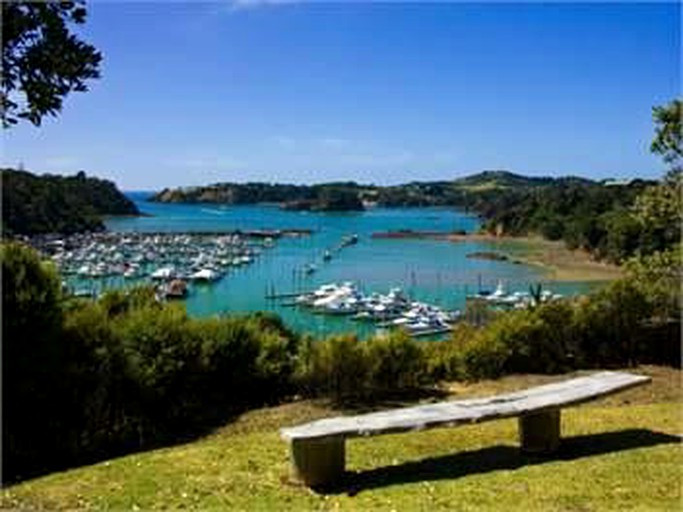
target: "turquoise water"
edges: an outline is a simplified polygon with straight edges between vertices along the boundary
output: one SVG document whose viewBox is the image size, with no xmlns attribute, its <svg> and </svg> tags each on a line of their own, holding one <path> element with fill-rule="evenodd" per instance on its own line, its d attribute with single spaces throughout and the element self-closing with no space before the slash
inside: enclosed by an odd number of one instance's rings
<svg viewBox="0 0 683 512">
<path fill-rule="evenodd" d="M 221 280 L 211 285 L 194 285 L 185 302 L 189 313 L 196 316 L 205 316 L 223 312 L 275 311 L 294 329 L 319 335 L 343 331 L 354 331 L 364 336 L 375 330 L 369 325 L 354 322 L 345 317 L 329 317 L 282 305 L 283 301 L 267 300 L 266 292 L 286 293 L 308 291 L 328 282 L 354 281 L 366 292 L 388 292 L 391 287 L 400 286 L 414 299 L 427 301 L 451 309 L 464 308 L 466 294 L 476 292 L 480 282 L 487 288 L 493 288 L 502 279 L 508 291 L 527 290 L 530 283 L 542 282 L 537 268 L 505 262 L 465 258 L 467 254 L 476 251 L 496 250 L 496 242 L 474 241 L 453 243 L 442 241 L 372 239 L 372 232 L 404 229 L 442 231 L 459 230 L 472 231 L 478 228 L 480 221 L 474 216 L 448 208 L 380 208 L 351 213 L 319 213 L 284 211 L 275 206 L 232 206 L 164 204 L 147 202 L 145 193 L 129 193 L 146 217 L 108 219 L 107 226 L 112 231 L 161 231 L 176 232 L 298 228 L 315 230 L 311 236 L 278 239 L 273 249 L 267 250 L 251 265 L 233 269 Z M 359 234 L 358 244 L 344 248 L 327 263 L 322 260 L 323 251 L 339 245 L 341 237 L 353 233 Z M 584 292 L 592 286 L 588 283 L 550 283 L 543 281 L 547 288 L 560 293 Z M 319 270 L 306 277 L 300 270 L 308 263 L 315 263 Z"/>
</svg>

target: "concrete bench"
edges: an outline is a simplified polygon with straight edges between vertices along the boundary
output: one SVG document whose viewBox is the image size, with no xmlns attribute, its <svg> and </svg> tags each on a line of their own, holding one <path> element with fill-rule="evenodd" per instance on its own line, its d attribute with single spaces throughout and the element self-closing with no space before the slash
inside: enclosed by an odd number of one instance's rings
<svg viewBox="0 0 683 512">
<path fill-rule="evenodd" d="M 522 450 L 529 453 L 549 453 L 558 448 L 560 439 L 560 408 L 571 406 L 650 382 L 651 378 L 627 373 L 607 371 L 492 397 L 435 403 L 360 415 L 330 418 L 280 430 L 282 438 L 289 441 L 293 477 L 311 487 L 333 484 L 345 471 L 345 439 L 433 428 L 443 426 L 455 426 L 511 417 L 519 417 L 519 437 Z"/>
</svg>

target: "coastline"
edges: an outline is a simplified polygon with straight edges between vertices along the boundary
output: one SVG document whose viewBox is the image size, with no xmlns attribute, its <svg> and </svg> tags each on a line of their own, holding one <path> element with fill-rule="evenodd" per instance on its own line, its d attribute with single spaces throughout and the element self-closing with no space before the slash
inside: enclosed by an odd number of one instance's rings
<svg viewBox="0 0 683 512">
<path fill-rule="evenodd" d="M 619 266 L 594 260 L 588 252 L 581 250 L 569 250 L 562 241 L 551 241 L 538 236 L 512 236 L 506 235 L 498 236 L 487 233 L 434 232 L 430 231 L 421 232 L 405 230 L 395 232 L 373 233 L 371 237 L 386 239 L 441 240 L 455 243 L 476 241 L 492 243 L 492 250 L 486 254 L 474 253 L 468 257 L 482 257 L 486 259 L 497 259 L 539 267 L 544 273 L 544 277 L 557 281 L 567 282 L 586 281 L 609 281 L 621 277 L 622 271 Z"/>
<path fill-rule="evenodd" d="M 581 250 L 571 250 L 566 247 L 563 241 L 550 241 L 537 236 L 524 236 L 520 237 L 506 236 L 498 236 L 482 233 L 467 235 L 455 234 L 449 235 L 446 239 L 452 242 L 470 241 L 474 240 L 500 244 L 496 251 L 507 256 L 512 262 L 540 267 L 547 277 L 556 281 L 607 281 L 619 278 L 622 274 L 622 270 L 619 266 L 594 260 L 588 252 Z"/>
</svg>

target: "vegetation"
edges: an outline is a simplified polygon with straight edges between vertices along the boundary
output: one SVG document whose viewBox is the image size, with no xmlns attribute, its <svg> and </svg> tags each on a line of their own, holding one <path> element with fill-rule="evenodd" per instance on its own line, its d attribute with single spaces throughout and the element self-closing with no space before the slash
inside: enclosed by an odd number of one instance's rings
<svg viewBox="0 0 683 512">
<path fill-rule="evenodd" d="M 419 343 L 398 332 L 360 342 L 352 336 L 336 336 L 326 340 L 303 339 L 286 329 L 277 317 L 263 315 L 201 319 L 189 318 L 181 304 L 157 304 L 150 289 L 108 293 L 96 302 L 61 297 L 58 276 L 30 249 L 15 242 L 1 246 L 4 311 L 3 402 L 7 419 L 3 425 L 4 479 L 16 480 L 74 464 L 80 464 L 197 435 L 245 409 L 298 395 L 331 397 L 334 401 L 368 400 L 436 385 L 439 381 L 490 378 L 517 372 L 557 373 L 579 368 L 633 365 L 642 362 L 680 364 L 680 323 L 670 319 L 680 317 L 680 301 L 672 303 L 678 284 L 668 264 L 671 258 L 660 254 L 660 273 L 648 261 L 634 267 L 631 275 L 588 297 L 545 304 L 531 310 L 502 314 L 480 329 L 463 323 L 447 342 Z"/>
<path fill-rule="evenodd" d="M 361 189 L 356 183 L 330 183 L 310 186 L 302 185 L 255 183 L 238 184 L 234 183 L 225 183 L 212 185 L 205 187 L 195 187 L 180 189 L 165 189 L 153 196 L 151 200 L 161 202 L 249 204 L 260 203 L 281 203 L 283 208 L 298 210 L 339 211 L 362 210 Z"/>
<path fill-rule="evenodd" d="M 652 152 L 661 155 L 666 163 L 671 164 L 674 169 L 680 167 L 680 162 L 683 157 L 683 101 L 680 99 L 675 99 L 668 104 L 663 106 L 658 106 L 653 108 L 653 116 L 655 123 L 655 137 L 652 143 L 651 148 Z"/>
<path fill-rule="evenodd" d="M 5 235 L 48 233 L 71 233 L 105 229 L 100 216 L 105 215 L 139 215 L 137 207 L 117 189 L 112 182 L 87 176 L 82 172 L 70 177 L 47 175 L 38 176 L 28 172 L 9 169 L 0 169 L 0 178 L 2 182 L 2 213 L 3 231 Z"/>
<path fill-rule="evenodd" d="M 248 183 L 244 184 L 223 184 L 187 189 L 164 190 L 152 198 L 162 202 L 211 202 L 237 204 L 265 202 L 277 202 L 290 209 L 305 209 L 329 211 L 363 209 L 363 201 L 389 207 L 454 206 L 475 212 L 484 220 L 484 230 L 500 235 L 524 235 L 537 233 L 551 240 L 565 240 L 569 248 L 582 248 L 594 254 L 596 258 L 618 263 L 633 255 L 642 247 L 648 253 L 676 240 L 676 231 L 664 233 L 655 226 L 642 221 L 633 212 L 635 199 L 648 190 L 663 186 L 637 179 L 627 183 L 597 182 L 581 178 L 526 177 L 504 171 L 486 171 L 475 175 L 450 181 L 415 183 L 386 187 L 348 183 L 335 183 L 306 186 Z M 643 199 L 648 205 L 653 201 Z"/>
<path fill-rule="evenodd" d="M 51 268 L 44 267 L 34 252 L 19 243 L 6 243 L 2 247 L 3 304 L 3 404 L 6 415 L 3 426 L 4 478 L 10 480 L 77 463 L 174 440 L 189 432 L 199 432 L 205 425 L 253 405 L 259 405 L 289 392 L 296 338 L 284 328 L 278 319 L 263 315 L 240 318 L 190 320 L 181 304 L 159 306 L 151 289 L 138 289 L 127 295 L 113 291 L 95 303 L 61 297 L 59 280 Z"/>
<path fill-rule="evenodd" d="M 87 90 L 86 80 L 99 78 L 99 67 L 102 57 L 94 47 L 82 41 L 69 31 L 68 24 L 83 24 L 87 16 L 83 1 L 48 1 L 38 2 L 13 0 L 1 2 L 2 26 L 2 74 L 0 99 L 3 127 L 7 128 L 22 119 L 38 126 L 46 115 L 56 116 L 62 108 L 63 98 L 73 91 L 80 92 Z"/>
<path fill-rule="evenodd" d="M 647 362 L 680 366 L 682 248 L 679 234 L 680 172 L 674 168 L 660 184 L 645 186 L 626 211 L 639 234 L 634 256 L 626 264 L 626 275 L 598 292 L 578 299 L 567 299 L 489 318 L 482 328 L 463 322 L 444 343 L 418 343 L 399 332 L 361 342 L 349 335 L 314 341 L 289 331 L 277 317 L 265 314 L 204 319 L 189 318 L 181 304 L 158 304 L 151 289 L 142 288 L 126 293 L 110 292 L 95 302 L 63 297 L 58 276 L 34 251 L 15 241 L 0 245 L 3 304 L 3 468 L 5 481 L 18 481 L 53 470 L 182 440 L 202 433 L 247 409 L 297 396 L 326 396 L 339 405 L 362 399 L 365 403 L 399 393 L 433 388 L 443 381 L 468 381 L 524 372 L 555 374 L 581 368 L 625 367 Z M 35 177 L 27 173 L 4 171 L 12 187 L 11 200 L 31 198 L 33 182 L 44 216 L 28 217 L 49 220 L 52 201 L 78 202 L 78 191 L 87 190 L 95 205 L 106 204 L 111 196 L 99 194 L 100 186 L 111 192 L 113 185 L 79 175 L 74 178 Z M 544 194 L 559 194 L 556 203 L 569 196 L 543 184 L 510 194 L 512 209 L 519 194 L 542 198 L 538 204 L 552 209 Z M 599 218 L 611 218 L 621 199 L 604 187 L 590 198 L 606 208 Z M 271 460 L 268 434 L 251 439 L 262 449 L 260 461 Z M 673 408 L 662 408 L 662 423 L 672 422 Z M 619 482 L 635 485 L 620 471 Z M 575 193 L 574 211 L 584 202 Z M 563 190 L 583 185 L 564 183 Z M 356 184 L 334 184 L 342 188 L 353 188 Z M 648 504 L 661 502 L 648 495 Z"/>
<path fill-rule="evenodd" d="M 677 99 L 667 105 L 654 108 L 655 136 L 651 148 L 654 153 L 661 155 L 671 169 L 660 183 L 638 179 L 620 183 L 608 180 L 601 182 L 575 177 L 554 178 L 546 177 L 525 177 L 505 171 L 489 171 L 450 181 L 415 183 L 386 187 L 348 183 L 305 186 L 258 184 L 220 184 L 190 189 L 164 190 L 153 199 L 159 201 L 194 202 L 246 202 L 276 201 L 297 209 L 358 209 L 364 200 L 383 206 L 455 206 L 475 212 L 484 220 L 484 230 L 497 235 L 520 235 L 539 234 L 550 240 L 564 240 L 569 248 L 586 250 L 598 259 L 620 264 L 633 256 L 646 256 L 666 249 L 680 242 L 683 217 L 683 191 L 681 101 Z M 334 193 L 336 200 L 324 199 Z"/>
<path fill-rule="evenodd" d="M 133 455 L 19 484 L 4 490 L 0 496 L 0 508 L 16 510 L 94 509 L 119 510 L 188 509 L 207 510 L 385 510 L 502 510 L 674 510 L 680 507 L 682 455 L 680 441 L 681 372 L 661 368 L 641 367 L 636 371 L 653 376 L 653 384 L 563 412 L 563 447 L 555 459 L 524 456 L 517 449 L 517 426 L 514 419 L 483 424 L 350 440 L 346 445 L 348 478 L 335 493 L 317 494 L 288 483 L 289 463 L 286 444 L 279 438 L 278 428 L 345 412 L 358 413 L 357 409 L 340 411 L 323 401 L 303 401 L 249 412 L 201 440 L 180 446 Z M 453 386 L 454 398 L 484 396 L 541 384 L 554 379 L 540 376 L 512 376 L 503 379 Z"/>
</svg>

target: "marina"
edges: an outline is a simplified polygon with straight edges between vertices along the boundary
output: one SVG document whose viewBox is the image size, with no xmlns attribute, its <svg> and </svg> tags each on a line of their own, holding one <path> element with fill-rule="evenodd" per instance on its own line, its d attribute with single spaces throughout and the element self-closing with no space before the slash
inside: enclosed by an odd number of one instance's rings
<svg viewBox="0 0 683 512">
<path fill-rule="evenodd" d="M 373 238 L 371 233 L 404 229 L 419 231 L 476 231 L 480 223 L 476 217 L 448 208 L 376 208 L 354 213 L 318 213 L 285 211 L 271 205 L 245 206 L 210 206 L 149 203 L 146 192 L 130 194 L 145 216 L 107 219 L 108 232 L 59 238 L 45 237 L 31 241 L 60 267 L 65 286 L 76 296 L 93 297 L 110 288 L 125 288 L 143 284 L 155 285 L 160 300 L 181 300 L 192 317 L 266 310 L 279 314 L 291 328 L 318 336 L 351 331 L 363 338 L 393 326 L 382 322 L 406 322 L 418 334 L 431 331 L 444 334 L 449 328 L 438 323 L 436 311 L 450 312 L 464 311 L 469 301 L 482 300 L 490 289 L 488 307 L 513 307 L 512 295 L 528 300 L 529 286 L 542 282 L 544 291 L 551 290 L 553 294 L 571 295 L 589 290 L 592 283 L 553 283 L 544 279 L 538 268 L 508 261 L 467 258 L 474 251 L 505 251 L 505 243 L 477 239 L 454 243 L 443 240 Z M 339 286 L 352 282 L 356 301 L 362 296 L 363 307 L 353 306 L 353 301 L 332 300 L 326 309 L 304 306 L 297 299 L 331 283 Z M 400 318 L 411 309 L 387 307 L 387 297 L 398 290 L 408 301 L 430 309 L 416 312 L 412 323 Z M 504 294 L 494 292 L 501 282 L 506 290 Z"/>
</svg>

